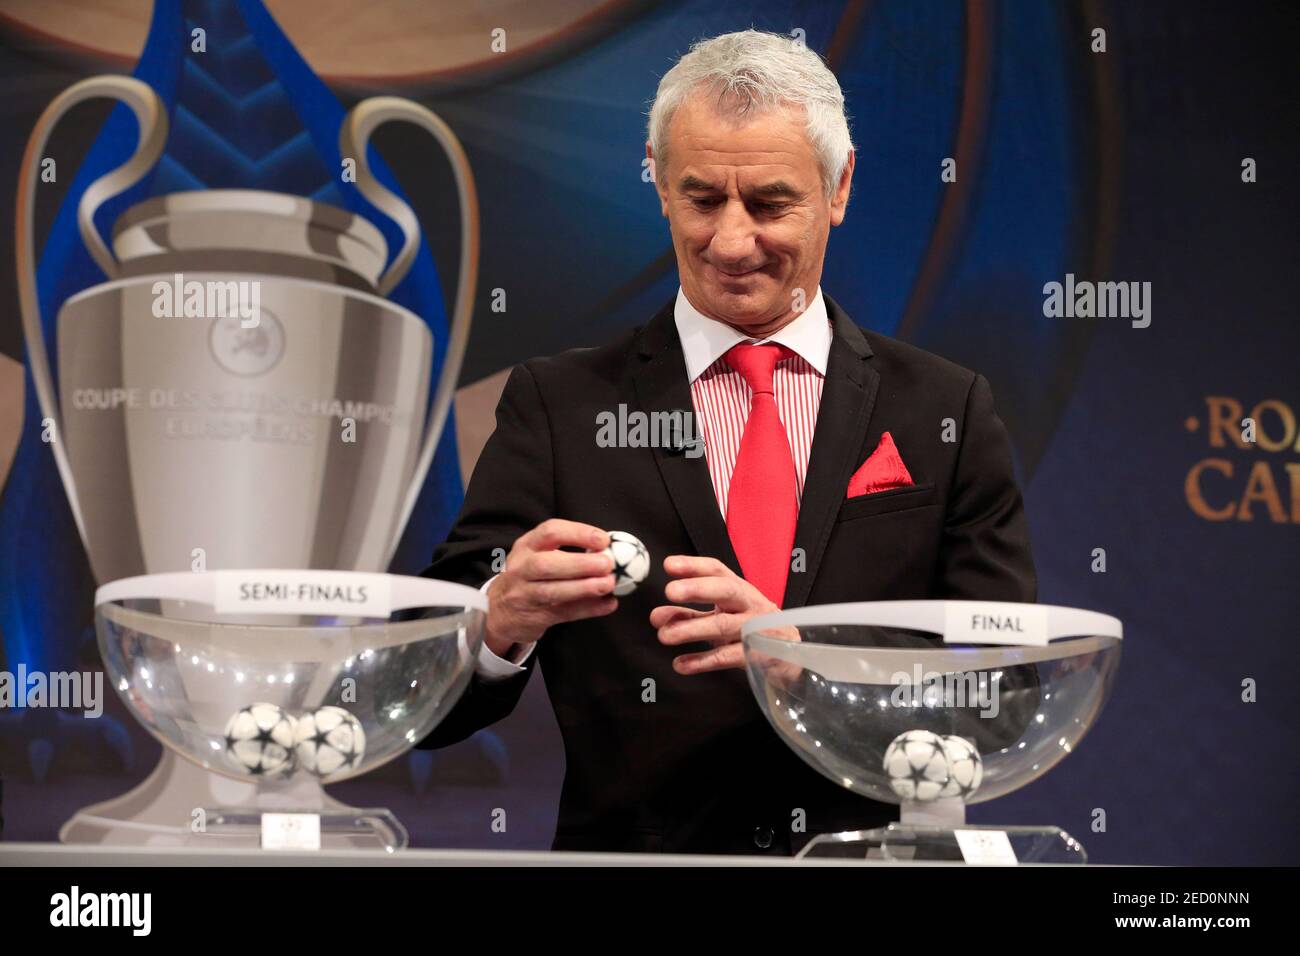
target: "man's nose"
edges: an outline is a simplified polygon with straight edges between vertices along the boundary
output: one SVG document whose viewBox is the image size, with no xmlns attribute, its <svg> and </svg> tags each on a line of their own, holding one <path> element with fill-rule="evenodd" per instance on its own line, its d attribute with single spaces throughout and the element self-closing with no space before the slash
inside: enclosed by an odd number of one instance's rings
<svg viewBox="0 0 1300 956">
<path fill-rule="evenodd" d="M 720 214 L 710 246 L 717 265 L 751 264 L 757 250 L 756 224 L 742 203 L 728 201 Z"/>
</svg>

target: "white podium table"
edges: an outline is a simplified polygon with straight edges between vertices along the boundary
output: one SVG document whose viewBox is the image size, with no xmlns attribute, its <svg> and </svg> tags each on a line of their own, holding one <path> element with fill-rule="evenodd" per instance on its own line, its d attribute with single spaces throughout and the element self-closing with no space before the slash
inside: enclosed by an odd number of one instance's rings
<svg viewBox="0 0 1300 956">
<path fill-rule="evenodd" d="M 477 867 L 730 867 L 799 868 L 898 866 L 966 866 L 959 862 L 914 863 L 870 860 L 806 859 L 737 855 L 648 854 L 523 851 L 409 849 L 388 853 L 381 850 L 346 850 L 296 851 L 171 847 L 127 847 L 49 843 L 0 843 L 0 868 L 40 866 L 74 867 L 175 866 L 216 867 L 280 866 Z"/>
</svg>

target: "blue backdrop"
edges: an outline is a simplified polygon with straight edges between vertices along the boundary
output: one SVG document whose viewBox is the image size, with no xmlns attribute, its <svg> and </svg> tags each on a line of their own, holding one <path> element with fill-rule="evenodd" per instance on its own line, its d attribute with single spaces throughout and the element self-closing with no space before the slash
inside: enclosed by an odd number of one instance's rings
<svg viewBox="0 0 1300 956">
<path fill-rule="evenodd" d="M 642 172 L 645 113 L 660 75 L 694 39 L 748 26 L 803 34 L 836 70 L 848 100 L 859 157 L 847 222 L 831 234 L 822 284 L 860 324 L 904 338 L 985 373 L 1014 436 L 1045 602 L 1096 608 L 1125 621 L 1125 655 L 1114 699 L 1080 749 L 1044 780 L 972 813 L 977 822 L 1057 823 L 1081 837 L 1095 861 L 1166 863 L 1297 863 L 1289 699 L 1296 685 L 1300 495 L 1295 358 L 1299 344 L 1289 280 L 1297 256 L 1293 46 L 1300 35 L 1294 6 L 1226 2 L 1168 9 L 1148 4 L 1008 2 L 678 2 L 628 5 L 593 35 L 512 69 L 463 78 L 394 83 L 384 90 L 424 102 L 444 117 L 464 143 L 479 184 L 483 230 L 480 306 L 462 380 L 468 383 L 529 356 L 602 341 L 643 320 L 677 288 L 668 228 Z M 394 239 L 394 227 L 336 181 L 338 119 L 362 90 L 326 87 L 258 3 L 157 2 L 148 45 L 136 71 L 169 102 L 174 130 L 158 172 L 103 212 L 104 224 L 138 197 L 203 186 L 245 185 L 299 192 L 365 213 Z M 423 845 L 548 846 L 564 756 L 537 680 L 511 719 L 446 752 L 423 754 L 337 789 L 344 800 L 393 806 Z M 57 666 L 88 658 L 89 577 L 48 452 L 38 441 L 29 387 L 22 445 L 4 491 L 0 565 L 4 666 Z M 118 792 L 152 766 L 157 747 L 119 711 L 116 731 L 90 734 L 47 714 L 0 715 L 0 755 L 9 838 L 48 838 L 77 805 Z M 451 180 L 416 134 L 386 133 L 377 169 L 425 215 L 428 248 L 394 297 L 445 330 L 444 291 L 459 255 Z M 134 121 L 117 113 L 86 130 L 84 161 L 50 230 L 39 274 L 47 324 L 64 297 L 101 279 L 76 239 L 71 213 L 81 187 L 131 148 Z M 11 170 L 40 107 L 95 64 L 71 63 L 46 41 L 8 32 L 0 49 L 0 71 L 41 91 L 29 101 L 5 104 L 4 170 Z M 1043 285 L 1066 277 L 1152 283 L 1152 325 L 1139 330 L 1123 320 L 1044 318 Z M 395 566 L 420 567 L 460 502 L 451 428 Z M 1262 440 L 1242 448 L 1215 425 L 1215 408 L 1258 417 Z M 184 52 L 192 23 L 222 37 L 201 64 Z M 484 822 L 495 806 L 516 807 L 508 834 L 493 834 Z M 487 308 L 494 287 L 509 292 L 505 314 Z M 940 163 L 957 158 L 957 182 L 940 182 Z M 1257 181 L 1242 181 L 1245 159 L 1256 161 Z M 1243 701 L 1243 682 L 1256 682 L 1257 701 Z M 12 329 L 0 341 L 20 359 Z"/>
</svg>

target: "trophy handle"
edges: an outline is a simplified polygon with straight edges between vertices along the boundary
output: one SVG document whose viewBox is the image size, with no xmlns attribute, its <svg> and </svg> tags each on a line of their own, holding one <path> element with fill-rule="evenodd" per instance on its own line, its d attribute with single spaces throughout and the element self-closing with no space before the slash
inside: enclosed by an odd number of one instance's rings
<svg viewBox="0 0 1300 956">
<path fill-rule="evenodd" d="M 417 500 L 443 430 L 462 365 L 472 319 L 474 289 L 477 278 L 479 251 L 479 213 L 476 189 L 468 159 L 457 137 L 442 119 L 421 105 L 397 97 L 373 97 L 357 103 L 343 120 L 339 137 L 340 154 L 355 159 L 357 170 L 357 185 L 364 197 L 398 224 L 404 235 L 403 246 L 377 283 L 378 293 L 385 296 L 403 279 L 413 262 L 421 240 L 420 225 L 409 205 L 377 181 L 370 169 L 366 153 L 370 137 L 377 127 L 393 119 L 411 122 L 433 135 L 446 151 L 455 179 L 461 211 L 461 254 L 456 299 L 451 318 L 449 342 L 440 379 L 434 395 L 416 468 L 384 562 L 385 566 L 391 558 Z"/>
<path fill-rule="evenodd" d="M 36 186 L 39 181 L 41 159 L 54 126 L 74 106 L 89 99 L 111 98 L 127 105 L 135 115 L 140 133 L 134 153 L 125 163 L 89 184 L 79 203 L 77 213 L 79 232 L 90 254 L 111 281 L 118 274 L 118 263 L 95 227 L 93 218 L 101 203 L 133 186 L 153 167 L 165 147 L 168 125 L 164 104 L 150 86 L 132 77 L 107 75 L 81 80 L 57 96 L 40 115 L 29 139 L 19 169 L 15 207 L 15 257 L 23 331 L 38 402 L 43 416 L 55 422 L 54 440 L 50 443 L 83 544 L 86 536 L 73 476 L 62 444 L 61 419 L 43 333 L 37 287 L 35 242 L 33 224 Z"/>
</svg>

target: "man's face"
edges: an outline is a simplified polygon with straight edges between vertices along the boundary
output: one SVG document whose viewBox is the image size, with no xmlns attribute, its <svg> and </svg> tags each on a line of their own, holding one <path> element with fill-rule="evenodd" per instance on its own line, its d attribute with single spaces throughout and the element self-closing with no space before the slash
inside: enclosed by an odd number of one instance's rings
<svg viewBox="0 0 1300 956">
<path fill-rule="evenodd" d="M 843 221 L 853 166 L 852 153 L 834 197 L 826 199 L 816 155 L 806 136 L 803 109 L 779 110 L 733 119 L 717 115 L 711 104 L 713 97 L 698 93 L 684 101 L 669 124 L 667 163 L 656 163 L 656 183 L 664 215 L 669 219 L 682 285 L 690 302 L 706 315 L 754 336 L 768 336 L 795 317 L 812 299 L 819 283 L 829 228 Z"/>
</svg>

